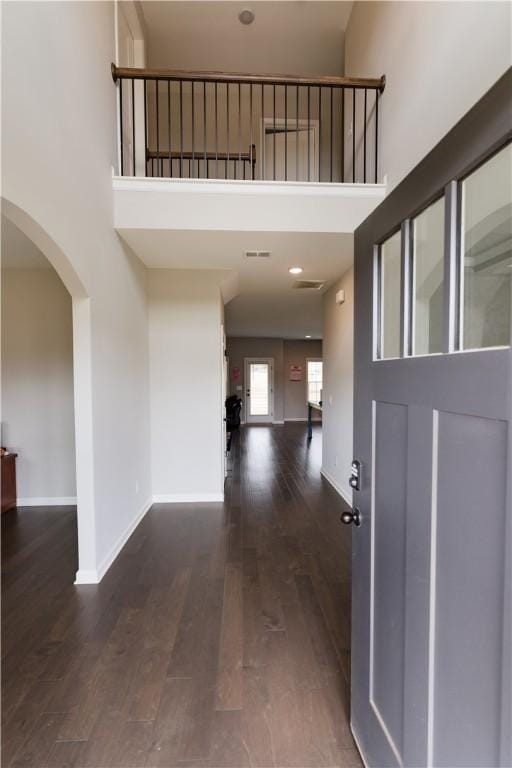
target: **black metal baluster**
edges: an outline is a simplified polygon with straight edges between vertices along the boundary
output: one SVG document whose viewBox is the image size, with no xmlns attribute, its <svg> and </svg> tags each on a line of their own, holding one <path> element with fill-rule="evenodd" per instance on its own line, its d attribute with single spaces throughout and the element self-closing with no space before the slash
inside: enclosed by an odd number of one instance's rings
<svg viewBox="0 0 512 768">
<path fill-rule="evenodd" d="M 260 171 L 262 179 L 266 178 L 268 172 L 266 166 L 266 133 L 264 115 L 264 85 L 262 82 L 261 87 L 261 113 L 262 131 L 263 133 L 261 145 L 262 145 L 262 156 L 260 159 Z"/>
<path fill-rule="evenodd" d="M 226 83 L 226 106 L 227 124 L 226 128 L 227 142 L 227 151 L 225 163 L 225 176 L 228 180 L 229 162 L 230 158 L 229 145 L 230 141 L 229 118 L 229 83 Z"/>
<path fill-rule="evenodd" d="M 238 83 L 238 150 L 239 164 L 241 161 L 241 110 L 242 112 L 241 103 L 241 85 L 242 84 Z M 235 180 L 237 177 L 236 169 L 237 167 L 235 163 Z"/>
<path fill-rule="evenodd" d="M 121 77 L 119 80 L 119 89 L 120 97 L 119 96 L 120 111 L 120 173 L 122 177 L 124 174 L 124 161 L 123 154 L 124 156 L 123 127 L 123 80 Z"/>
<path fill-rule="evenodd" d="M 183 82 L 181 79 L 179 82 L 180 115 L 180 174 L 180 178 L 184 177 L 183 176 Z"/>
<path fill-rule="evenodd" d="M 332 184 L 333 178 L 333 89 L 331 85 L 330 90 L 330 181 Z"/>
<path fill-rule="evenodd" d="M 322 155 L 321 151 L 322 149 L 322 124 L 321 120 L 322 108 L 322 90 L 320 86 L 318 88 L 318 121 L 319 125 L 318 134 L 318 172 L 318 181 L 321 182 L 321 173 L 322 163 L 321 165 Z"/>
<path fill-rule="evenodd" d="M 274 83 L 273 88 L 273 180 L 276 181 L 276 87 Z"/>
<path fill-rule="evenodd" d="M 203 114 L 204 152 L 204 160 L 206 177 L 208 178 L 207 152 L 207 132 L 206 109 L 206 80 L 203 83 Z"/>
<path fill-rule="evenodd" d="M 134 79 L 132 79 L 132 143 L 133 165 L 133 176 L 136 177 L 136 173 L 135 140 L 135 103 L 134 92 L 135 94 L 134 87 Z"/>
<path fill-rule="evenodd" d="M 252 174 L 253 160 L 253 147 L 252 143 L 253 139 L 253 86 L 252 81 L 249 86 L 250 115 L 250 154 L 251 172 Z"/>
<path fill-rule="evenodd" d="M 195 175 L 195 84 L 193 80 L 191 82 L 191 129 L 192 151 L 192 160 L 191 173 Z"/>
<path fill-rule="evenodd" d="M 355 134 L 356 136 L 355 123 L 356 93 L 356 90 L 357 89 L 353 88 L 352 109 L 353 113 L 352 136 L 352 141 L 353 163 L 353 178 L 352 180 L 354 184 L 355 182 Z"/>
<path fill-rule="evenodd" d="M 380 91 L 376 90 L 375 113 L 375 183 L 378 184 L 378 108 L 379 92 Z"/>
<path fill-rule="evenodd" d="M 299 87 L 297 84 L 296 89 L 296 181 L 300 180 L 299 179 Z"/>
<path fill-rule="evenodd" d="M 367 123 L 367 90 L 365 87 L 364 92 L 364 123 L 363 146 L 363 175 L 364 183 L 366 183 L 366 155 L 367 139 L 366 135 Z"/>
<path fill-rule="evenodd" d="M 171 82 L 170 80 L 167 81 L 168 99 L 168 143 L 169 165 L 169 177 L 172 178 L 172 151 L 171 147 L 172 143 L 172 130 L 171 121 L 172 117 L 171 106 Z"/>
<path fill-rule="evenodd" d="M 308 84 L 307 89 L 307 119 L 308 141 L 307 155 L 308 159 L 308 183 L 310 180 L 310 87 Z"/>
<path fill-rule="evenodd" d="M 286 83 L 284 87 L 285 89 L 284 100 L 285 122 L 285 156 L 284 160 L 285 168 L 285 181 L 287 181 L 287 159 L 288 141 L 287 118 L 288 112 L 287 87 Z"/>
<path fill-rule="evenodd" d="M 214 87 L 215 111 L 215 178 L 218 178 L 218 84 L 219 83 L 215 82 Z"/>
<path fill-rule="evenodd" d="M 144 139 L 144 154 L 145 170 L 145 174 L 149 173 L 148 172 L 148 163 L 147 156 L 148 152 L 147 129 L 147 81 L 148 80 L 144 79 Z"/>
<path fill-rule="evenodd" d="M 155 79 L 155 89 L 156 111 L 156 140 L 157 162 L 156 166 L 157 170 L 157 176 L 159 169 L 159 89 L 158 84 L 159 86 L 159 81 Z"/>
<path fill-rule="evenodd" d="M 341 106 L 341 183 L 344 183 L 345 169 L 345 89 L 346 88 L 342 87 L 341 92 L 341 97 L 342 101 Z"/>
</svg>

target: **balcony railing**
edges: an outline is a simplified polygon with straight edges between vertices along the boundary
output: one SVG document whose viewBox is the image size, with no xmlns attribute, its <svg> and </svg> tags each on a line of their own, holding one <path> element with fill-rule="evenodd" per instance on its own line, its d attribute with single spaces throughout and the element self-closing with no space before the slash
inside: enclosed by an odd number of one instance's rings
<svg viewBox="0 0 512 768">
<path fill-rule="evenodd" d="M 122 68 L 112 65 L 112 75 L 119 94 L 120 174 L 126 176 L 172 178 L 230 179 L 351 183 L 378 183 L 379 100 L 385 86 L 385 77 L 374 79 L 335 77 L 312 78 L 274 75 L 255 75 L 146 69 Z"/>
</svg>

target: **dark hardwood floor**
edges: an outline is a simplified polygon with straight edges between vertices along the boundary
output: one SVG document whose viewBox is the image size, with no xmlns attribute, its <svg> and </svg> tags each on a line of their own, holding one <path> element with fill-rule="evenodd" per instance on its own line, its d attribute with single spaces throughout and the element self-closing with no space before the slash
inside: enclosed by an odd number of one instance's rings
<svg viewBox="0 0 512 768">
<path fill-rule="evenodd" d="M 2 520 L 3 580 L 3 695 L 2 768 L 171 768 L 352 766 L 361 766 L 349 729 L 350 531 L 338 521 L 344 503 L 319 475 L 321 434 L 317 426 L 308 445 L 304 423 L 244 429 L 234 442 L 225 504 L 155 505 L 141 523 L 100 585 L 73 587 L 77 556 L 75 514 L 66 509 L 28 510 L 6 514 Z"/>
</svg>

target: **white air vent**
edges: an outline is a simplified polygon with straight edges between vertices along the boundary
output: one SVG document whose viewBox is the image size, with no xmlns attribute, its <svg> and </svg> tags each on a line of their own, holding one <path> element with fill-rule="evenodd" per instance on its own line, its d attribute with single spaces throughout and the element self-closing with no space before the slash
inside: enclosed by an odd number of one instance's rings
<svg viewBox="0 0 512 768">
<path fill-rule="evenodd" d="M 293 289 L 307 289 L 320 290 L 324 285 L 326 281 L 316 280 L 296 280 L 293 285 Z"/>
<path fill-rule="evenodd" d="M 255 250 L 253 251 L 246 251 L 245 254 L 246 258 L 269 258 L 270 256 L 270 252 L 268 251 L 259 251 Z"/>
</svg>

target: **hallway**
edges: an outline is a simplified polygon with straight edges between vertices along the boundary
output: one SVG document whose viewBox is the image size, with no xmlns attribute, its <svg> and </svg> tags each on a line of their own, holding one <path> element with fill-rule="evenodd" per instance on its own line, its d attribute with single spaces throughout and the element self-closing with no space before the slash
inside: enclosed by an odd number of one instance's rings
<svg viewBox="0 0 512 768">
<path fill-rule="evenodd" d="M 338 523 L 344 503 L 320 475 L 321 433 L 317 426 L 308 444 L 305 424 L 291 423 L 281 427 L 245 427 L 233 442 L 225 504 L 154 505 L 99 586 L 72 586 L 76 565 L 76 523 L 70 510 L 24 510 L 18 518 L 11 512 L 2 520 L 3 538 L 3 765 L 44 768 L 166 768 L 270 766 L 274 767 L 361 766 L 349 729 L 350 529 Z"/>
</svg>

